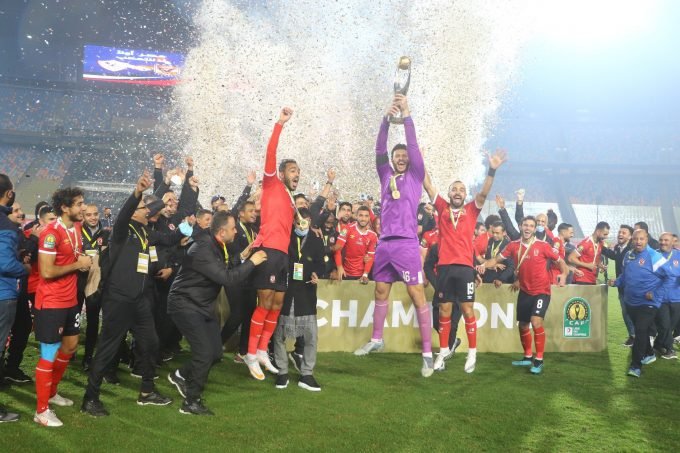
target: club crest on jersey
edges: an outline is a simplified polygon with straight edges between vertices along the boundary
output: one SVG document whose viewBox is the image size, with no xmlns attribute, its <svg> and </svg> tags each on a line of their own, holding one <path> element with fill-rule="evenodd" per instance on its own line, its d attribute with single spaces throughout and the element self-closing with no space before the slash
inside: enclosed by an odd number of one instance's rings
<svg viewBox="0 0 680 453">
<path fill-rule="evenodd" d="M 329 243 L 334 244 L 336 240 L 335 237 L 330 237 L 329 239 Z"/>
<path fill-rule="evenodd" d="M 276 277 L 275 275 L 271 275 L 270 278 L 270 283 L 274 284 L 276 281 Z"/>
<path fill-rule="evenodd" d="M 100 247 L 103 243 L 103 240 L 101 237 L 97 239 L 97 243 Z"/>
<path fill-rule="evenodd" d="M 539 250 L 534 250 L 533 253 L 536 258 L 539 254 Z"/>
<path fill-rule="evenodd" d="M 644 258 L 640 258 L 638 262 L 640 266 L 642 266 L 646 263 L 645 262 Z"/>
<path fill-rule="evenodd" d="M 444 295 L 443 292 L 439 292 L 438 295 L 440 299 L 443 299 Z"/>
<path fill-rule="evenodd" d="M 54 249 L 56 246 L 56 237 L 52 234 L 48 234 L 45 238 L 43 243 L 43 247 L 46 249 Z"/>
<path fill-rule="evenodd" d="M 63 327 L 59 327 L 58 332 L 59 335 L 62 335 L 63 333 Z"/>
<path fill-rule="evenodd" d="M 168 227 L 171 231 L 175 231 L 176 228 L 174 224 L 170 223 L 169 222 Z"/>
<path fill-rule="evenodd" d="M 673 265 L 676 267 L 678 267 L 680 264 L 679 260 L 673 260 Z"/>
</svg>

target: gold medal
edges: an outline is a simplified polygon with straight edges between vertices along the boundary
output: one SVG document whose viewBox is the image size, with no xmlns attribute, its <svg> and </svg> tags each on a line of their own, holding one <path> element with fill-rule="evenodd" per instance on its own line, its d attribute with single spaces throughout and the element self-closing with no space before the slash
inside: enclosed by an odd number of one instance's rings
<svg viewBox="0 0 680 453">
<path fill-rule="evenodd" d="M 299 225 L 301 229 L 305 229 L 309 228 L 309 222 L 305 219 L 303 218 L 299 220 Z"/>
<path fill-rule="evenodd" d="M 393 190 L 392 192 L 392 196 L 394 200 L 398 200 L 400 197 L 400 191 L 398 190 Z"/>
</svg>

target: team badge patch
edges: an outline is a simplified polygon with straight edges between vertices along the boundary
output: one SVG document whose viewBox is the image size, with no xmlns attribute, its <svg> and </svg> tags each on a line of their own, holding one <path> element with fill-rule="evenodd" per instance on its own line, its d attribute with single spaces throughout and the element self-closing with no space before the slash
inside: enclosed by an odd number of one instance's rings
<svg viewBox="0 0 680 453">
<path fill-rule="evenodd" d="M 679 260 L 673 260 L 673 265 L 676 267 L 678 267 L 680 264 Z"/>
<path fill-rule="evenodd" d="M 639 261 L 638 260 L 640 266 L 644 265 L 645 264 L 645 260 L 642 258 L 640 258 Z"/>
<path fill-rule="evenodd" d="M 270 278 L 270 283 L 274 284 L 276 281 L 276 277 L 275 275 L 271 275 Z"/>
<path fill-rule="evenodd" d="M 538 256 L 539 254 L 539 250 L 534 250 L 534 256 Z"/>
<path fill-rule="evenodd" d="M 43 243 L 43 247 L 46 249 L 54 249 L 56 246 L 56 237 L 52 234 L 48 234 L 45 238 Z"/>
<path fill-rule="evenodd" d="M 168 223 L 168 227 L 171 231 L 175 231 L 176 228 L 174 224 L 170 223 L 169 225 Z"/>
</svg>

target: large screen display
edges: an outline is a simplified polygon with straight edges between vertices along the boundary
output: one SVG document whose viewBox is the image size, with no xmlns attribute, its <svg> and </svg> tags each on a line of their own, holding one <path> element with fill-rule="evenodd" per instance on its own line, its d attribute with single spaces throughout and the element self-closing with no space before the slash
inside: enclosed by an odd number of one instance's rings
<svg viewBox="0 0 680 453">
<path fill-rule="evenodd" d="M 85 45 L 83 55 L 83 80 L 152 85 L 175 85 L 179 80 L 184 60 L 183 54 L 147 50 L 127 49 L 90 45 Z"/>
</svg>

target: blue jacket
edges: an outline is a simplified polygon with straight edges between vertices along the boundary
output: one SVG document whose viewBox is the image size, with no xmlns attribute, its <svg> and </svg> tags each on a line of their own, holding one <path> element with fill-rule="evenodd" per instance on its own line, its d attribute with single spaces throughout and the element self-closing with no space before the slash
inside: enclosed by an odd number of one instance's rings
<svg viewBox="0 0 680 453">
<path fill-rule="evenodd" d="M 668 262 L 663 266 L 666 267 L 669 278 L 665 279 L 661 287 L 655 294 L 655 299 L 658 299 L 662 303 L 670 302 L 673 303 L 680 303 L 680 250 L 674 249 L 668 253 L 660 252 Z"/>
<path fill-rule="evenodd" d="M 646 249 L 639 253 L 632 249 L 625 254 L 623 260 L 623 269 L 621 274 L 616 280 L 615 286 L 624 289 L 624 302 L 632 306 L 653 305 L 658 308 L 661 302 L 655 297 L 651 300 L 647 300 L 645 296 L 648 292 L 655 293 L 662 285 L 665 279 L 669 279 L 669 269 L 666 265 L 668 261 L 658 252 L 647 246 Z"/>
<path fill-rule="evenodd" d="M 18 252 L 17 248 L 19 239 L 17 226 L 9 220 L 8 215 L 12 210 L 6 206 L 0 205 L 0 300 L 17 299 L 19 290 L 19 279 L 28 274 L 18 257 Z"/>
</svg>

